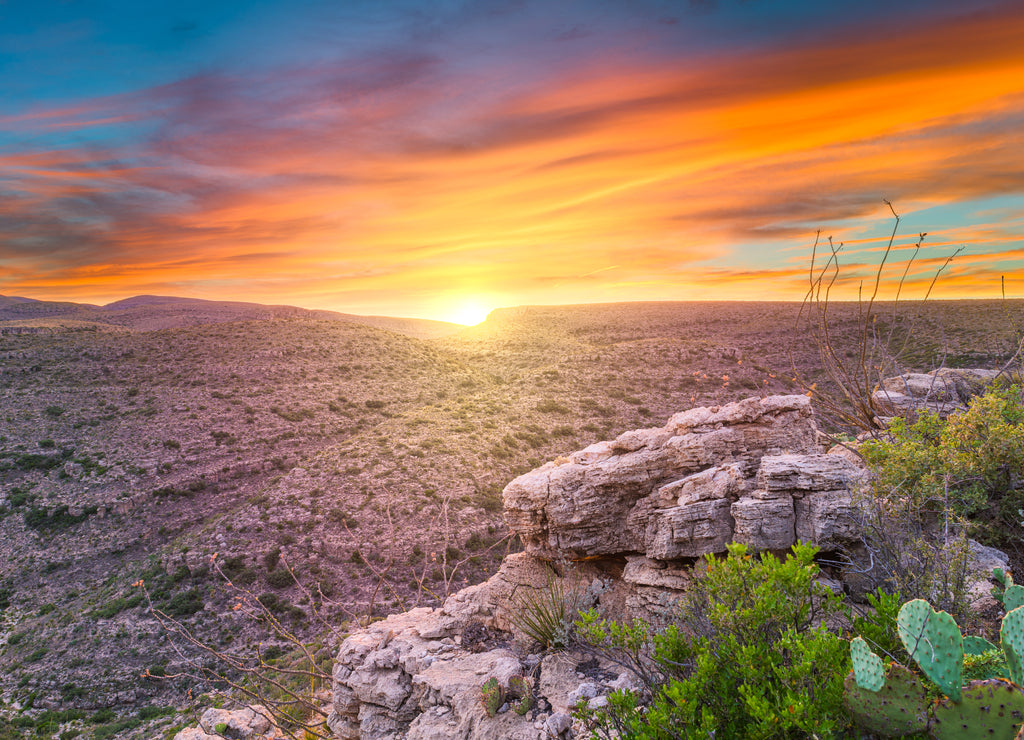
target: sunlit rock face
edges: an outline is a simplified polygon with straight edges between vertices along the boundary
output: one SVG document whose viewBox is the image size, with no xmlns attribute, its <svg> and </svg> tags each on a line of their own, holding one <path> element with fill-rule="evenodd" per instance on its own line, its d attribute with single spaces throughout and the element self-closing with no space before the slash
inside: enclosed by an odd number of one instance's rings
<svg viewBox="0 0 1024 740">
<path fill-rule="evenodd" d="M 821 454 L 807 396 L 780 396 L 749 399 L 719 407 L 694 409 L 674 415 L 664 427 L 631 431 L 547 464 L 512 481 L 504 490 L 505 520 L 525 544 L 526 551 L 507 556 L 492 579 L 449 596 L 443 607 L 394 615 L 344 640 L 334 667 L 334 703 L 329 725 L 340 738 L 540 738 L 566 734 L 571 725 L 569 697 L 587 696 L 595 700 L 632 680 L 629 673 L 608 665 L 599 678 L 581 679 L 572 655 L 543 665 L 536 697 L 546 710 L 533 722 L 508 712 L 489 717 L 480 700 L 480 684 L 487 678 L 530 674 L 530 658 L 499 641 L 470 648 L 471 636 L 484 629 L 521 637 L 515 614 L 522 604 L 550 592 L 553 578 L 584 607 L 598 605 L 608 617 L 662 620 L 700 572 L 693 564 L 700 555 L 724 552 L 731 541 L 743 542 L 755 549 L 784 550 L 799 539 L 833 549 L 857 537 L 849 493 L 862 471 L 846 457 Z"/>
<path fill-rule="evenodd" d="M 516 478 L 504 490 L 505 520 L 524 542 L 527 552 L 545 558 L 583 558 L 635 554 L 658 560 L 671 560 L 724 551 L 728 542 L 737 541 L 759 550 L 784 550 L 800 539 L 830 550 L 856 534 L 849 518 L 849 489 L 861 472 L 848 458 L 820 453 L 809 398 L 801 395 L 749 399 L 719 407 L 693 409 L 674 415 L 664 427 L 627 432 L 611 442 L 601 442 Z"/>
</svg>

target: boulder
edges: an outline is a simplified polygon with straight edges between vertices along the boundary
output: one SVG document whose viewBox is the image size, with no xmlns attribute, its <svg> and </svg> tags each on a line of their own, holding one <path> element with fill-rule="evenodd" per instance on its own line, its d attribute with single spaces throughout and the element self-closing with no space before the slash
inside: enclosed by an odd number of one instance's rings
<svg viewBox="0 0 1024 740">
<path fill-rule="evenodd" d="M 199 731 L 211 736 L 233 740 L 264 740 L 277 737 L 279 732 L 275 725 L 271 722 L 269 712 L 263 707 L 256 704 L 233 710 L 212 707 L 204 711 L 200 718 Z M 177 740 L 206 740 L 200 735 L 193 735 L 192 738 L 177 737 Z"/>
</svg>

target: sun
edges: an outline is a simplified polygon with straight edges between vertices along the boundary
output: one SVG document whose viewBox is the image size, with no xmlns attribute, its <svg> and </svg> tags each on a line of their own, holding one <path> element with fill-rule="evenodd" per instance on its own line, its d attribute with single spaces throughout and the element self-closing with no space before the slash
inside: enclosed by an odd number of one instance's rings
<svg viewBox="0 0 1024 740">
<path fill-rule="evenodd" d="M 454 304 L 447 320 L 451 322 L 471 326 L 477 325 L 486 319 L 491 309 L 477 299 L 465 299 Z"/>
</svg>

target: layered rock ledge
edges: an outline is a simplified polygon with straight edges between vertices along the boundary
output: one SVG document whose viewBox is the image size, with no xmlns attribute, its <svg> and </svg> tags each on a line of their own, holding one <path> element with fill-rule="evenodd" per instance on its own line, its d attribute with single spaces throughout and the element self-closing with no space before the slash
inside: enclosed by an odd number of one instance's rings
<svg viewBox="0 0 1024 740">
<path fill-rule="evenodd" d="M 580 700 L 599 703 L 614 688 L 630 685 L 632 677 L 607 665 L 581 670 L 579 655 L 523 655 L 499 637 L 517 631 L 510 615 L 516 604 L 549 588 L 553 572 L 568 580 L 584 604 L 598 604 L 608 616 L 658 621 L 685 592 L 694 575 L 694 563 L 703 554 L 724 552 L 729 542 L 742 542 L 756 550 L 786 550 L 799 540 L 833 551 L 858 538 L 850 491 L 864 472 L 849 456 L 821 453 L 808 397 L 774 396 L 676 413 L 664 427 L 631 431 L 553 461 L 510 482 L 503 492 L 506 522 L 523 543 L 526 551 L 508 556 L 492 579 L 452 595 L 440 609 L 423 608 L 392 616 L 348 637 L 341 646 L 334 670 L 334 705 L 328 724 L 339 739 L 402 738 L 417 740 L 448 738 L 546 738 L 571 735 L 570 709 Z M 526 719 L 508 711 L 489 718 L 480 701 L 480 685 L 491 675 L 506 681 L 511 675 L 532 675 L 536 682 L 537 706 Z M 482 643 L 476 639 L 482 629 L 492 637 Z"/>
</svg>

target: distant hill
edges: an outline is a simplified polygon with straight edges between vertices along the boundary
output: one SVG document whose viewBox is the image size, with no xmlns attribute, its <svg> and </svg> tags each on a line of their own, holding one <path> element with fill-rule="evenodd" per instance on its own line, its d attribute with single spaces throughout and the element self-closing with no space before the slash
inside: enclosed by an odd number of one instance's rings
<svg viewBox="0 0 1024 740">
<path fill-rule="evenodd" d="M 88 304 L 80 304 L 68 302 L 61 302 L 41 301 L 22 297 L 6 296 L 0 296 L 0 321 L 9 321 L 71 315 L 84 310 L 90 310 L 98 307 Z"/>
<path fill-rule="evenodd" d="M 217 301 L 169 296 L 139 295 L 102 306 L 64 302 L 40 301 L 22 297 L 0 296 L 0 322 L 17 322 L 30 325 L 35 321 L 57 317 L 74 320 L 76 328 L 90 323 L 124 328 L 136 331 L 150 331 L 225 322 L 291 319 L 314 319 L 344 321 L 396 332 L 416 338 L 427 339 L 452 335 L 465 327 L 446 322 L 396 317 L 366 316 L 288 306 L 228 301 Z"/>
</svg>

